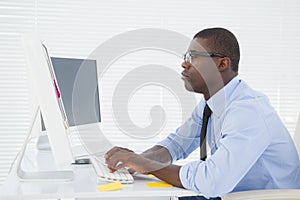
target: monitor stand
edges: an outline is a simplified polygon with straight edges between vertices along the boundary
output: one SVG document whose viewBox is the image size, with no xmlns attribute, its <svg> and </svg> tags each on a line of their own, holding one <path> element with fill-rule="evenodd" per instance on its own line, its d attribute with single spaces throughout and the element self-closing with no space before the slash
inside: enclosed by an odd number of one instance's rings
<svg viewBox="0 0 300 200">
<path fill-rule="evenodd" d="M 74 176 L 73 171 L 69 170 L 69 171 L 65 170 L 59 171 L 60 170 L 48 171 L 24 171 L 21 166 L 25 151 L 26 151 L 27 144 L 29 143 L 32 138 L 32 136 L 33 128 L 37 120 L 37 116 L 39 116 L 40 110 L 38 106 L 31 120 L 30 126 L 20 152 L 16 159 L 16 165 L 15 172 L 22 182 L 23 181 L 72 181 Z"/>
<path fill-rule="evenodd" d="M 46 152 L 50 152 L 51 150 L 50 142 L 49 141 L 48 137 L 46 133 L 46 131 L 42 131 L 44 132 L 40 132 L 39 136 L 38 134 L 38 139 L 36 145 L 37 150 L 39 151 Z M 77 145 L 79 144 L 71 146 L 73 154 L 75 160 L 84 157 L 89 157 L 90 155 L 87 150 L 83 145 Z"/>
<path fill-rule="evenodd" d="M 42 133 L 42 134 L 39 135 L 36 146 L 38 150 L 43 151 L 51 151 L 51 149 L 48 137 L 47 135 Z"/>
</svg>

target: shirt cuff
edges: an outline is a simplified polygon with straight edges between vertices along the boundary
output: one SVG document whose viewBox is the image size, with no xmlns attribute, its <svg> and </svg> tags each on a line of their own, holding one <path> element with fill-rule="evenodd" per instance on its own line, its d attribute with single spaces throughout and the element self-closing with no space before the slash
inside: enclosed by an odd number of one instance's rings
<svg viewBox="0 0 300 200">
<path fill-rule="evenodd" d="M 179 177 L 182 185 L 185 189 L 191 189 L 189 188 L 188 179 L 188 168 L 190 168 L 186 165 L 183 165 L 180 169 L 179 173 Z"/>
<path fill-rule="evenodd" d="M 200 193 L 199 188 L 196 187 L 195 180 L 196 176 L 195 176 L 197 168 L 200 164 L 203 161 L 194 161 L 182 166 L 180 169 L 179 173 L 179 177 L 182 185 L 185 189 L 192 190 Z"/>
</svg>

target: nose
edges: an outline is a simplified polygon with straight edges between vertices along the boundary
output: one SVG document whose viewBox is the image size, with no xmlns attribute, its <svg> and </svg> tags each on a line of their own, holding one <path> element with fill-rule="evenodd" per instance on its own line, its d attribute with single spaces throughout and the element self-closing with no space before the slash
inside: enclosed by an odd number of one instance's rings
<svg viewBox="0 0 300 200">
<path fill-rule="evenodd" d="M 184 60 L 181 65 L 182 67 L 182 68 L 186 69 L 186 68 L 190 67 L 190 63 Z"/>
</svg>

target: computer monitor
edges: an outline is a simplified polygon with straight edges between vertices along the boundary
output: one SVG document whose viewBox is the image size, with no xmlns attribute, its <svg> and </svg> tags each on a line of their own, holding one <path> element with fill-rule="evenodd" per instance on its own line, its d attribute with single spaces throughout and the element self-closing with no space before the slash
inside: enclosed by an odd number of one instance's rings
<svg viewBox="0 0 300 200">
<path fill-rule="evenodd" d="M 53 66 L 54 71 L 60 91 L 62 100 L 69 125 L 70 127 L 88 124 L 101 122 L 99 93 L 98 84 L 97 71 L 97 67 L 96 60 L 88 59 L 69 58 L 55 57 L 51 57 L 51 61 Z M 42 131 L 46 130 L 45 129 L 42 117 Z"/>
<path fill-rule="evenodd" d="M 68 123 L 70 127 L 70 138 L 73 154 L 76 159 L 89 154 L 101 154 L 110 149 L 112 145 L 110 143 L 99 130 L 101 120 L 100 109 L 100 103 L 98 82 L 97 65 L 96 60 L 88 59 L 70 58 L 52 57 L 51 59 L 54 71 L 60 91 L 62 101 Z M 37 148 L 42 151 L 47 151 L 51 150 L 47 135 L 47 131 L 44 126 L 43 117 L 41 117 L 41 132 L 37 144 Z"/>
</svg>

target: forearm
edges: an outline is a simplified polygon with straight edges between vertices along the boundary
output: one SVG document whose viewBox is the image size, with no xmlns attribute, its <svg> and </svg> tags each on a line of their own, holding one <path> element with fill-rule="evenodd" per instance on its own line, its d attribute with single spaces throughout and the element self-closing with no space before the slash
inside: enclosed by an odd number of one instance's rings
<svg viewBox="0 0 300 200">
<path fill-rule="evenodd" d="M 151 160 L 167 164 L 171 164 L 172 160 L 171 156 L 169 152 L 166 148 L 161 146 L 156 145 L 151 148 L 147 150 L 140 154 L 142 155 L 142 156 Z"/>
<path fill-rule="evenodd" d="M 152 160 L 152 159 L 147 158 L 136 155 L 138 156 L 133 156 L 129 161 L 130 165 L 139 172 L 146 174 L 150 173 L 157 177 L 158 178 L 166 182 L 178 187 L 183 187 L 181 182 L 180 180 L 179 173 L 181 166 L 174 165 Z"/>
<path fill-rule="evenodd" d="M 178 187 L 183 188 L 183 186 L 180 180 L 179 173 L 181 166 L 174 165 L 170 165 L 166 167 L 153 171 L 150 173 L 162 180 L 173 185 Z"/>
</svg>

